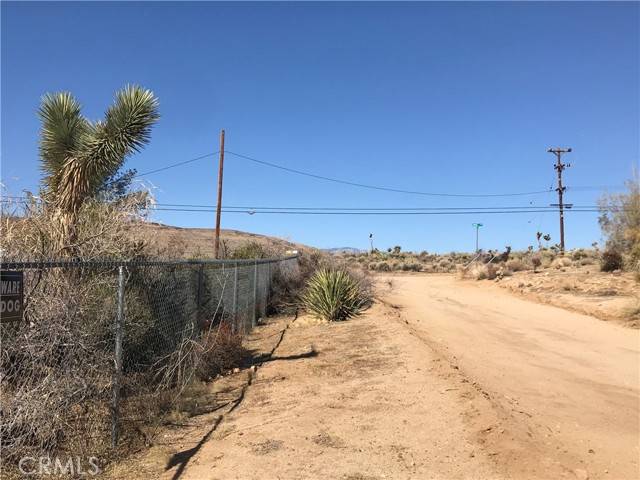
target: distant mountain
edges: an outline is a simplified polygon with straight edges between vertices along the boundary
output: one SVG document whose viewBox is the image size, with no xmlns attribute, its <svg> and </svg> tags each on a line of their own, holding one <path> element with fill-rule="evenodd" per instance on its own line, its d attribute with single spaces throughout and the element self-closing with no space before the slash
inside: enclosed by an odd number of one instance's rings
<svg viewBox="0 0 640 480">
<path fill-rule="evenodd" d="M 364 253 L 365 251 L 357 248 L 351 247 L 339 247 L 335 248 L 323 249 L 323 251 L 332 254 L 353 254 Z"/>
</svg>

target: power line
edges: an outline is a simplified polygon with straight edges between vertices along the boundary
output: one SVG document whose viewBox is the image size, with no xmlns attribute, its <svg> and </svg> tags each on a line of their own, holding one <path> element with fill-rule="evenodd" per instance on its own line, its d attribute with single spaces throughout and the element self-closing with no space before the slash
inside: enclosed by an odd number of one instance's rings
<svg viewBox="0 0 640 480">
<path fill-rule="evenodd" d="M 514 210 L 533 213 L 537 212 L 558 211 L 558 205 L 506 205 L 490 207 L 465 206 L 463 207 L 393 207 L 330 207 L 308 206 L 268 206 L 246 205 L 221 205 L 227 211 L 233 210 L 252 211 L 269 210 L 278 211 L 280 210 L 291 211 L 388 211 L 392 212 L 397 211 L 471 211 Z M 218 205 L 210 204 L 197 204 L 165 203 L 160 202 L 151 204 L 151 208 L 164 207 L 189 208 L 192 209 L 216 209 Z M 624 208 L 613 206 L 585 205 L 572 205 L 571 210 L 623 211 Z M 23 196 L 12 196 L 6 195 L 1 197 L 0 201 L 4 203 L 27 203 L 29 197 Z"/>
<path fill-rule="evenodd" d="M 350 212 L 367 211 L 387 211 L 391 212 L 400 211 L 478 211 L 505 210 L 514 210 L 533 213 L 540 212 L 557 211 L 559 207 L 551 205 L 515 205 L 488 207 L 464 206 L 466 207 L 325 207 L 307 206 L 303 207 L 295 206 L 267 206 L 245 205 L 241 206 L 227 205 L 221 206 L 227 212 L 232 210 L 251 211 L 271 210 L 276 211 L 346 211 Z M 158 209 L 157 207 L 168 207 L 198 209 L 216 209 L 218 205 L 208 204 L 197 204 L 163 203 L 160 202 L 151 204 L 151 208 Z M 603 207 L 596 205 L 573 205 L 572 209 L 577 210 L 622 210 L 616 206 Z M 26 203 L 28 197 L 20 196 L 3 196 L 2 203 Z"/>
<path fill-rule="evenodd" d="M 399 193 L 428 196 L 447 197 L 479 198 L 492 197 L 503 197 L 532 195 L 546 193 L 548 190 L 512 193 L 490 194 L 464 194 L 442 193 L 428 192 L 407 190 L 389 187 L 372 185 L 344 180 L 315 174 L 283 166 L 226 150 L 227 153 L 246 160 L 266 166 L 296 174 L 326 181 L 369 189 Z"/>
<path fill-rule="evenodd" d="M 363 215 L 367 216 L 374 215 L 384 215 L 388 216 L 401 215 L 461 215 L 472 214 L 476 215 L 481 214 L 531 214 L 532 210 L 493 210 L 489 211 L 477 210 L 453 211 L 321 211 L 263 210 L 259 211 L 249 210 L 231 210 L 221 209 L 225 213 L 240 213 L 252 215 L 257 214 L 307 215 Z M 178 208 L 170 208 L 161 207 L 152 209 L 156 211 L 195 212 L 208 213 L 215 212 L 215 209 L 200 209 Z M 571 211 L 583 213 L 600 213 L 599 209 L 580 209 Z M 533 213 L 541 212 L 546 210 L 534 210 Z"/>
<path fill-rule="evenodd" d="M 161 172 L 169 169 L 174 168 L 188 164 L 209 157 L 216 155 L 219 151 L 206 154 L 187 160 L 168 165 L 157 169 L 141 173 L 135 175 L 134 178 L 144 176 Z"/>
<path fill-rule="evenodd" d="M 599 191 L 613 189 L 622 189 L 626 187 L 623 185 L 589 185 L 585 186 L 581 186 L 565 187 L 566 190 L 581 191 Z"/>
<path fill-rule="evenodd" d="M 288 207 L 262 206 L 239 206 L 223 205 L 222 208 L 228 209 L 255 210 L 281 210 L 304 211 L 315 211 L 319 210 L 326 211 L 433 211 L 442 210 L 446 211 L 465 210 L 496 210 L 517 209 L 525 211 L 530 210 L 534 211 L 539 210 L 556 211 L 557 207 L 545 205 L 527 206 L 508 206 L 486 207 Z M 207 208 L 215 209 L 217 205 L 197 204 L 183 204 L 161 203 L 155 203 L 154 206 L 165 207 Z M 601 209 L 601 207 L 594 205 L 576 205 L 572 208 L 581 209 Z M 616 207 L 606 207 L 610 209 Z"/>
</svg>

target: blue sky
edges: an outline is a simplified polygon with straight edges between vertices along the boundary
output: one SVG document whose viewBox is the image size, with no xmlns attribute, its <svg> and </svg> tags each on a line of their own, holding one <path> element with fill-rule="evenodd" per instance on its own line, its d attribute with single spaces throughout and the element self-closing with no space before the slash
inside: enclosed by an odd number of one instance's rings
<svg viewBox="0 0 640 480">
<path fill-rule="evenodd" d="M 226 129 L 228 150 L 298 169 L 358 182 L 412 190 L 459 193 L 495 193 L 546 190 L 555 184 L 554 159 L 545 149 L 556 145 L 573 147 L 564 181 L 569 186 L 621 186 L 640 161 L 639 33 L 640 7 L 638 3 L 370 3 L 348 4 L 324 3 L 18 3 L 2 2 L 2 180 L 12 193 L 37 189 L 39 181 L 37 106 L 43 92 L 71 90 L 83 104 L 86 117 L 100 119 L 117 89 L 131 82 L 152 89 L 160 99 L 162 117 L 147 148 L 126 163 L 142 172 L 218 150 L 219 129 Z M 450 216 L 316 216 L 223 214 L 223 227 L 274 235 L 321 247 L 368 247 L 368 234 L 373 231 L 376 246 L 434 251 L 473 250 L 473 222 L 482 222 L 481 244 L 484 248 L 523 247 L 535 243 L 535 232 L 542 229 L 558 241 L 558 222 L 556 213 L 541 214 Z M 367 190 L 293 175 L 227 155 L 223 204 L 296 207 L 394 207 L 544 205 L 557 201 L 555 194 L 486 199 L 440 198 Z M 160 203 L 215 204 L 216 161 L 209 158 L 147 177 Z M 567 247 L 587 246 L 601 237 L 595 213 L 567 214 Z M 213 227 L 213 213 L 157 212 L 153 218 L 172 225 Z M 567 202 L 594 205 L 601 191 L 568 189 Z"/>
</svg>

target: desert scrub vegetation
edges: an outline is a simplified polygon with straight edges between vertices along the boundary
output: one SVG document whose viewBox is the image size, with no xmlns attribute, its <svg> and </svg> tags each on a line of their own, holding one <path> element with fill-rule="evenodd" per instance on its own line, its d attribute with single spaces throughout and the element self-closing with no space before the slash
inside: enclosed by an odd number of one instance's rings
<svg viewBox="0 0 640 480">
<path fill-rule="evenodd" d="M 107 450 L 110 390 L 113 360 L 113 306 L 116 297 L 113 270 L 106 264 L 90 270 L 82 268 L 38 270 L 25 278 L 24 321 L 1 326 L 0 368 L 3 386 L 0 396 L 0 434 L 3 444 L 3 460 L 6 468 L 24 455 L 100 453 Z M 107 110 L 104 121 L 93 123 L 82 116 L 80 103 L 67 92 L 43 96 L 41 108 L 40 159 L 44 175 L 38 196 L 27 193 L 27 200 L 14 205 L 2 205 L 0 247 L 4 261 L 66 259 L 96 260 L 107 258 L 132 259 L 142 254 L 143 244 L 132 237 L 125 227 L 133 220 L 144 218 L 150 199 L 144 191 L 129 191 L 132 172 L 119 173 L 126 157 L 139 150 L 148 142 L 151 128 L 158 118 L 158 102 L 150 91 L 132 85 L 116 93 L 114 104 Z"/>
<path fill-rule="evenodd" d="M 342 321 L 358 315 L 370 300 L 369 294 L 361 287 L 360 282 L 345 269 L 322 268 L 314 273 L 308 282 L 306 287 L 301 296 L 301 303 L 305 310 L 321 319 L 329 321 Z"/>
<path fill-rule="evenodd" d="M 599 219 L 601 228 L 607 239 L 601 265 L 603 271 L 611 271 L 624 268 L 634 272 L 640 270 L 640 176 L 636 170 L 631 179 L 626 182 L 627 192 L 604 196 L 599 200 L 601 212 Z"/>
<path fill-rule="evenodd" d="M 425 251 L 416 254 L 412 252 L 402 251 L 400 246 L 396 246 L 384 252 L 377 250 L 368 253 L 352 254 L 344 254 L 337 257 L 350 265 L 355 266 L 356 264 L 366 270 L 374 272 L 390 272 L 394 271 L 407 272 L 415 272 L 448 273 L 456 271 L 456 266 L 473 258 L 470 254 L 453 252 L 446 255 L 442 255 L 430 254 Z"/>
<path fill-rule="evenodd" d="M 276 256 L 275 252 L 256 241 L 249 241 L 242 244 L 233 250 L 231 252 L 228 258 L 233 259 L 254 259 L 267 258 Z"/>
<path fill-rule="evenodd" d="M 547 246 L 540 244 L 536 251 L 532 246 L 523 251 L 514 251 L 508 245 L 501 251 L 491 250 L 475 254 L 455 252 L 444 254 L 430 254 L 425 251 L 415 253 L 392 248 L 384 252 L 376 250 L 367 253 L 351 254 L 343 254 L 335 257 L 349 266 L 356 266 L 370 272 L 412 272 L 435 273 L 456 273 L 467 278 L 492 279 L 505 277 L 517 272 L 536 271 L 547 269 L 565 271 L 570 268 L 574 268 L 600 263 L 601 255 L 597 248 L 587 249 L 583 248 L 567 251 L 563 257 L 556 245 Z M 540 238 L 551 239 L 550 235 L 541 235 Z"/>
<path fill-rule="evenodd" d="M 2 440 L 3 474 L 9 473 L 21 457 L 54 455 L 62 459 L 73 456 L 97 456 L 106 462 L 148 441 L 165 414 L 177 405 L 180 394 L 194 378 L 208 379 L 236 365 L 245 356 L 241 335 L 230 327 L 230 322 L 218 307 L 223 301 L 220 284 L 226 277 L 213 265 L 198 284 L 198 270 L 192 266 L 137 267 L 143 261 L 156 259 L 156 252 L 149 251 L 144 241 L 137 239 L 135 225 L 145 222 L 152 199 L 148 192 L 131 188 L 135 170 L 122 171 L 125 159 L 149 142 L 151 128 L 158 118 L 158 102 L 151 92 L 138 87 L 128 87 L 117 93 L 113 106 L 108 109 L 102 122 L 91 123 L 80 114 L 80 105 L 68 92 L 44 96 L 41 108 L 40 158 L 44 175 L 39 192 L 11 205 L 3 202 L 1 212 L 0 247 L 3 263 L 25 261 L 37 263 L 55 260 L 72 264 L 68 267 L 32 268 L 25 272 L 24 321 L 0 325 L 0 380 L 0 436 Z M 110 445 L 114 360 L 114 323 L 117 301 L 117 266 L 132 260 L 124 269 L 126 286 L 120 410 L 121 443 L 115 450 Z M 277 271 L 284 289 L 298 274 L 295 268 L 285 273 Z M 238 255 L 260 256 L 253 245 Z M 193 314 L 200 305 L 207 316 Z"/>
<path fill-rule="evenodd" d="M 624 265 L 624 261 L 622 253 L 614 247 L 610 247 L 602 253 L 600 265 L 600 269 L 604 272 L 611 272 L 622 269 Z"/>
</svg>

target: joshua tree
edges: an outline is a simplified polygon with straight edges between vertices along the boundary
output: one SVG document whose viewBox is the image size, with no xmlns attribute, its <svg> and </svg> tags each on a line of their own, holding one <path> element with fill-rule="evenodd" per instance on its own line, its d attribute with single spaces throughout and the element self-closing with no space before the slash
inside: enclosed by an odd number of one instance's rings
<svg viewBox="0 0 640 480">
<path fill-rule="evenodd" d="M 73 239 L 74 226 L 79 209 L 86 200 L 96 195 L 110 178 L 116 174 L 129 155 L 140 150 L 149 140 L 152 125 L 159 119 L 158 102 L 152 92 L 137 86 L 128 86 L 116 93 L 114 104 L 107 110 L 103 121 L 92 122 L 82 116 L 80 103 L 68 92 L 45 94 L 39 112 L 42 123 L 40 146 L 41 167 L 44 172 L 43 184 L 44 196 L 56 210 L 65 232 L 63 241 L 68 242 Z"/>
</svg>

